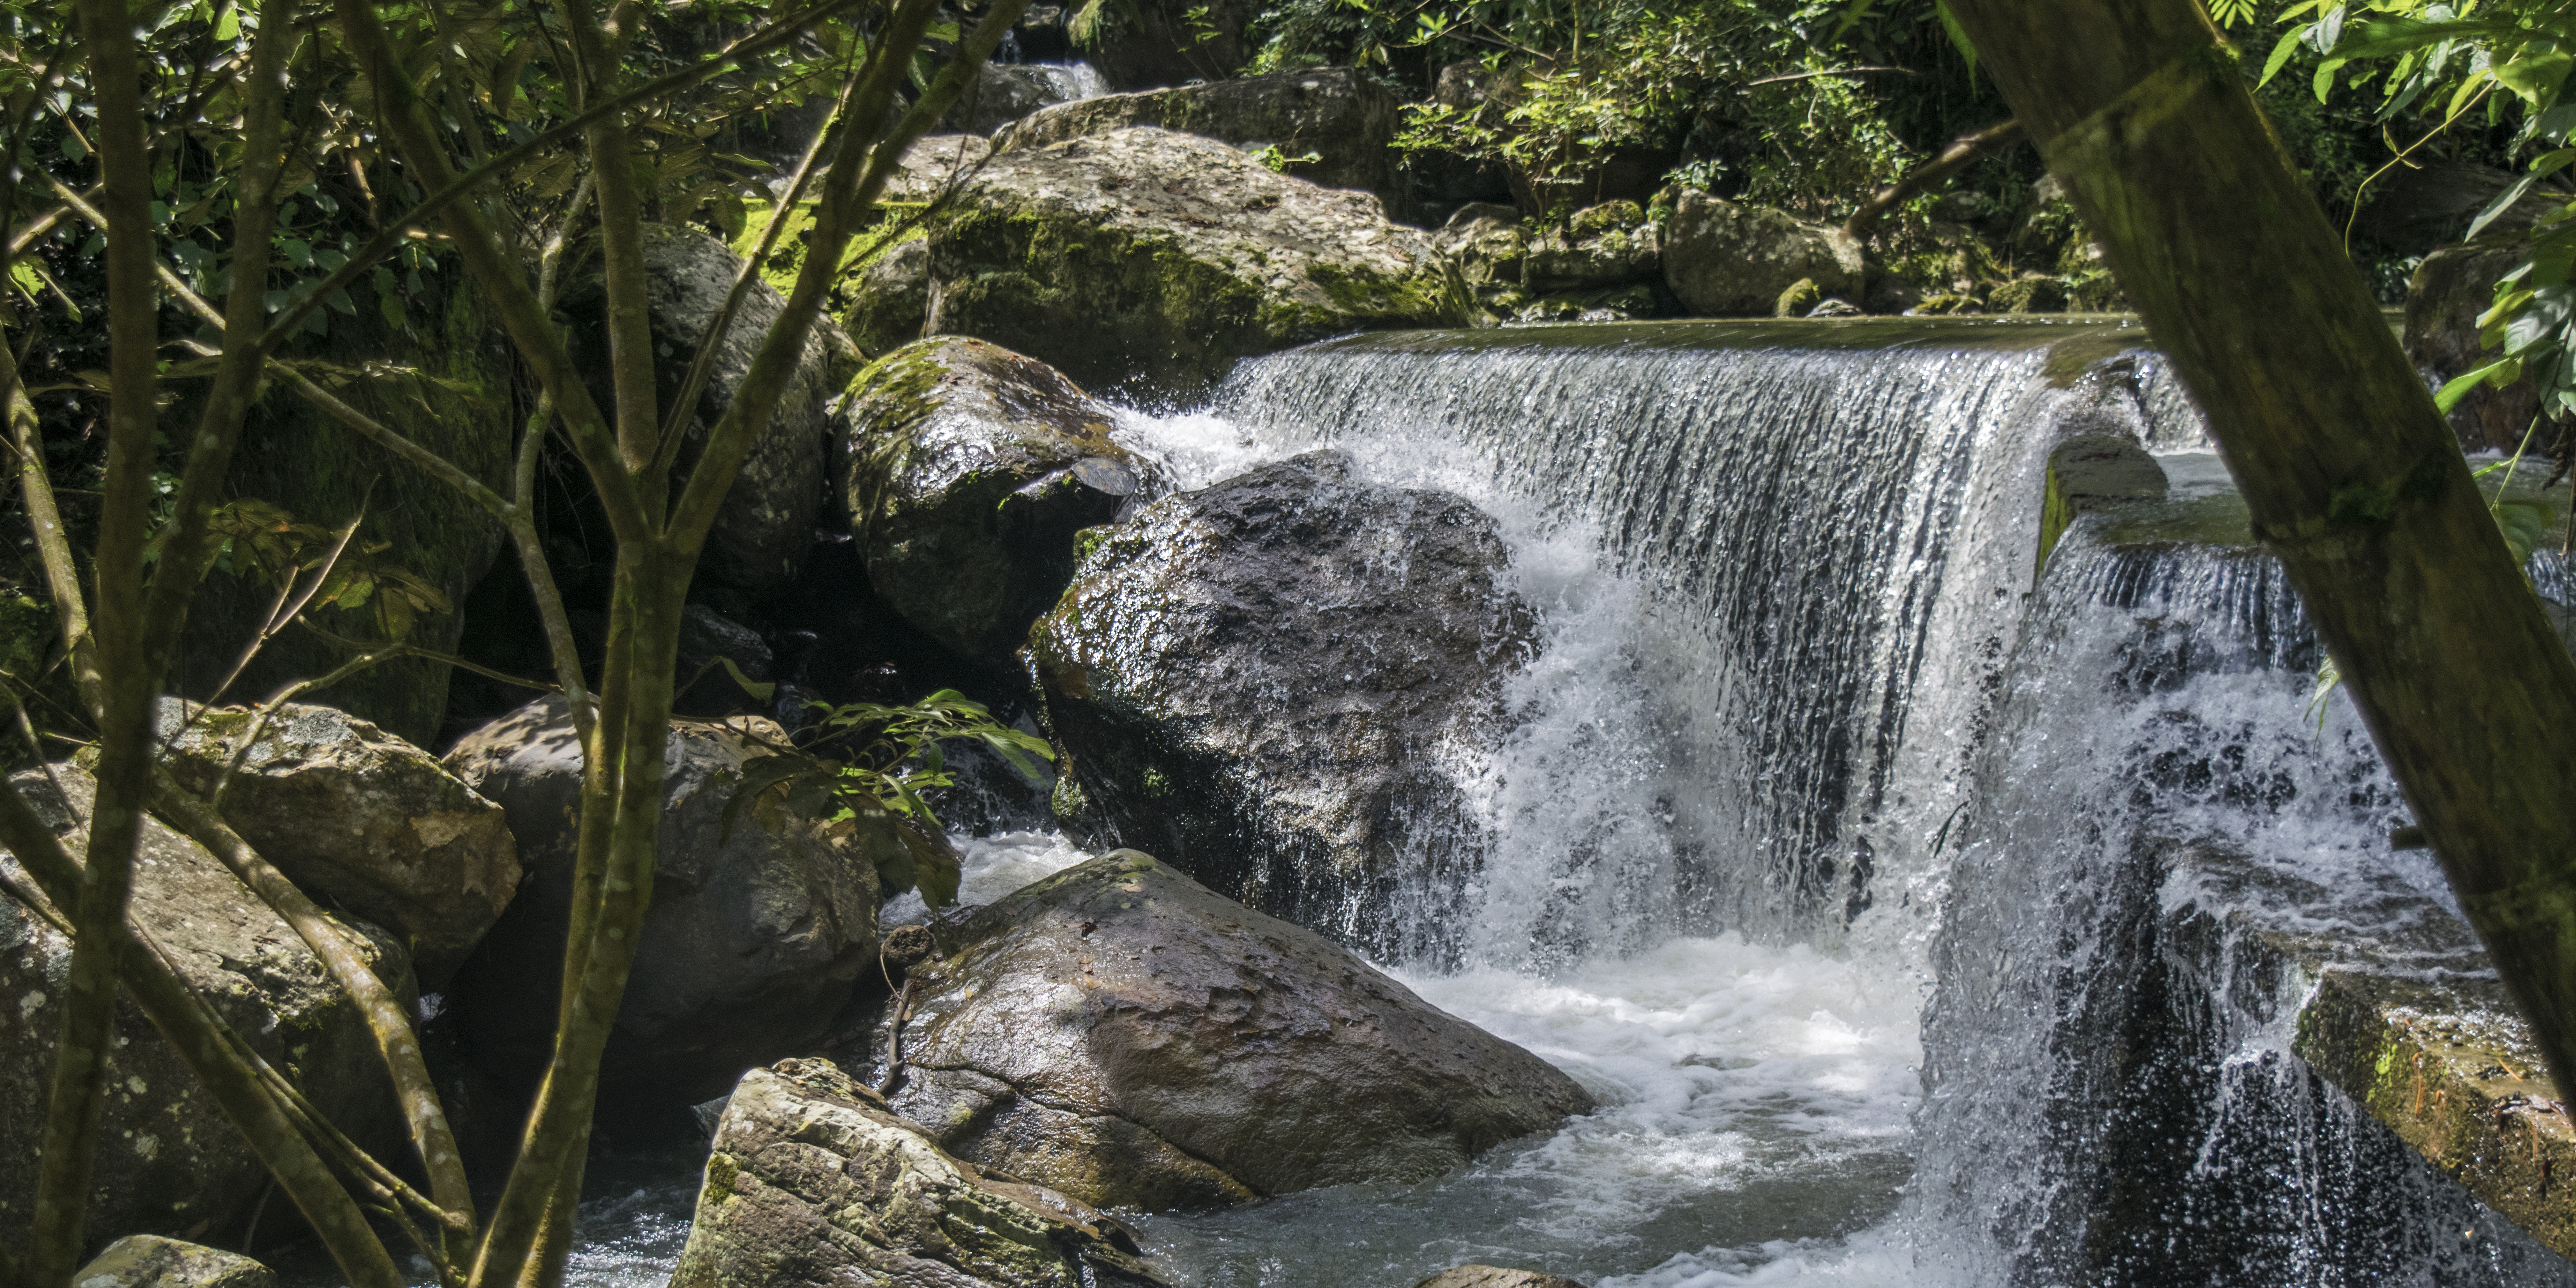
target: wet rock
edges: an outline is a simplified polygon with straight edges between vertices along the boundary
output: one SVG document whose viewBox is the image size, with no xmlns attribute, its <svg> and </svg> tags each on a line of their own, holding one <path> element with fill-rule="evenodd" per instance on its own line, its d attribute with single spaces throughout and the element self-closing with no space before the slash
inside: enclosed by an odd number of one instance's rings
<svg viewBox="0 0 2576 1288">
<path fill-rule="evenodd" d="M 1813 318 L 1827 318 L 1860 316 L 1864 312 L 1859 307 L 1841 299 L 1826 298 L 1818 303 L 1804 315 Z"/>
<path fill-rule="evenodd" d="M 848 373 L 845 337 L 835 343 L 832 323 L 818 321 L 767 425 L 758 433 L 709 535 L 699 566 L 700 577 L 758 598 L 784 586 L 793 576 L 822 503 L 828 403 Z M 666 360 L 657 364 L 660 399 L 667 413 L 706 328 L 721 310 L 742 263 L 719 239 L 693 229 L 648 224 L 644 244 L 653 339 Z M 731 328 L 692 416 L 680 468 L 692 464 L 706 433 L 730 406 L 764 337 L 784 308 L 784 300 L 769 284 L 756 278 Z M 596 329 L 603 298 L 596 286 L 566 294 L 565 312 L 595 321 L 576 330 L 576 354 L 604 382 L 607 363 L 604 333 Z M 596 393 L 607 407 L 604 383 Z"/>
<path fill-rule="evenodd" d="M 209 1247 L 151 1235 L 133 1235 L 118 1239 L 71 1277 L 76 1288 L 277 1288 L 277 1278 L 269 1268 L 247 1257 Z"/>
<path fill-rule="evenodd" d="M 2449 246 L 2434 252 L 2416 269 L 2407 298 L 2403 336 L 2407 356 L 2437 385 L 2495 360 L 2479 339 L 2478 319 L 2492 306 L 2496 280 L 2517 265 L 2528 250 L 2514 246 Z M 2481 384 L 2458 403 L 2448 417 L 2464 451 L 2515 451 L 2539 408 L 2538 394 L 2527 375 L 2500 389 Z"/>
<path fill-rule="evenodd" d="M 665 754 L 666 796 L 653 895 L 635 965 L 603 1066 L 603 1086 L 616 1093 L 677 1105 L 720 1094 L 742 1071 L 819 1040 L 875 954 L 878 883 L 871 854 L 859 844 L 833 840 L 821 825 L 763 809 L 744 808 L 727 831 L 723 816 L 747 762 L 761 754 L 755 738 L 780 736 L 766 720 L 738 719 L 725 725 L 675 720 Z M 499 1073 L 530 1077 L 543 1065 L 556 1021 L 558 982 L 571 901 L 582 757 L 561 698 L 549 695 L 467 736 L 447 756 L 448 769 L 505 808 L 530 877 L 520 897 L 456 981 L 450 992 L 474 1051 Z"/>
<path fill-rule="evenodd" d="M 1099 1285 L 1159 1286 L 1129 1231 L 1088 1206 L 1049 1189 L 985 1174 L 940 1150 L 919 1128 L 891 1114 L 876 1094 L 820 1060 L 791 1060 L 744 1075 L 720 1118 L 690 1234 L 671 1281 L 672 1288 L 762 1288 L 833 1283 L 916 1284 L 941 1288 L 1095 1288 Z"/>
<path fill-rule="evenodd" d="M 237 832 L 315 901 L 385 927 L 408 944 L 423 986 L 435 990 L 445 982 L 508 907 L 522 878 L 517 849 L 501 807 L 474 792 L 422 749 L 331 707 L 293 703 L 276 712 L 225 787 L 220 811 Z M 210 791 L 249 738 L 255 713 L 232 707 L 204 713 L 171 748 L 168 765 L 174 777 L 201 795 Z M 176 733 L 178 707 L 164 703 L 162 734 Z"/>
<path fill-rule="evenodd" d="M 1491 1145 L 1548 1128 L 1593 1104 L 1574 1081 L 1529 1053 L 1432 1007 L 1343 948 L 1311 932 L 1243 908 L 1138 851 L 1121 850 L 1062 871 L 980 910 L 948 934 L 949 956 L 915 969 L 919 987 L 903 1037 L 904 1071 L 892 1105 L 959 1155 L 1098 1204 L 1150 1210 L 1216 1204 L 1353 1181 L 1425 1179 L 1451 1170 Z"/>
<path fill-rule="evenodd" d="M 676 658 L 675 680 L 686 687 L 675 701 L 675 711 L 692 715 L 721 715 L 734 712 L 766 710 L 768 704 L 752 696 L 724 668 L 723 663 L 730 661 L 745 679 L 758 684 L 774 680 L 774 655 L 768 643 L 757 632 L 703 604 L 693 603 L 684 606 Z"/>
<path fill-rule="evenodd" d="M 1222 377 L 1237 359 L 1352 330 L 1464 324 L 1473 305 L 1445 262 L 1416 230 L 1389 224 L 1376 198 L 1276 174 L 1236 147 L 1145 126 L 997 155 L 932 229 L 929 332 L 974 335 L 1051 363 L 1088 388 L 1105 389 L 1125 383 L 1173 394 L 1194 393 Z"/>
<path fill-rule="evenodd" d="M 942 131 L 988 136 L 1005 125 L 1017 122 L 1049 106 L 1067 103 L 1082 98 L 1082 88 L 1064 68 L 1034 64 L 986 63 L 975 82 L 935 127 Z"/>
<path fill-rule="evenodd" d="M 1062 103 L 1028 115 L 998 141 L 1002 151 L 1022 150 L 1133 126 L 1151 126 L 1214 139 L 1245 148 L 1274 147 L 1287 163 L 1285 173 L 1331 188 L 1358 189 L 1376 194 L 1389 215 L 1401 219 L 1411 214 L 1411 180 L 1391 142 L 1400 124 L 1397 96 L 1353 69 L 1325 67 Z"/>
<path fill-rule="evenodd" d="M 1070 776 L 1124 838 L 1254 908 L 1379 947 L 1406 931 L 1385 916 L 1400 888 L 1437 897 L 1465 827 L 1455 784 L 1434 763 L 1445 739 L 1489 737 L 1501 678 L 1531 644 L 1529 612 L 1500 580 L 1507 557 L 1493 520 L 1455 494 L 1363 484 L 1344 453 L 1310 453 L 1150 506 L 1091 550 L 1064 598 L 1031 629 L 1031 656 Z"/>
<path fill-rule="evenodd" d="M 1849 297 L 1860 293 L 1864 268 L 1858 244 L 1838 230 L 1803 223 L 1781 211 L 1727 202 L 1693 189 L 1679 194 L 1662 228 L 1663 263 L 1667 284 L 1690 314 L 1717 316 L 1770 314 L 1783 292 L 1801 279 L 1813 279 L 1822 295 Z"/>
<path fill-rule="evenodd" d="M 927 241 L 915 238 L 891 247 L 861 271 L 855 300 L 840 316 L 852 339 L 862 352 L 877 357 L 920 338 L 929 312 L 929 249 Z M 834 437 L 844 437 L 846 428 L 835 428 Z"/>
<path fill-rule="evenodd" d="M 295 932 L 201 847 L 148 817 L 144 823 L 129 916 L 168 953 L 180 973 L 265 1060 L 290 1073 L 325 1116 L 371 1151 L 401 1150 L 401 1120 L 364 1019 Z M 268 1174 L 191 1071 L 132 1001 L 119 997 L 87 1222 L 92 1231 L 165 1232 L 188 1239 L 233 1229 L 263 1190 Z M 0 1229 L 29 1229 L 71 944 L 46 918 L 0 894 Z M 62 763 L 52 767 L 62 793 L 39 771 L 20 772 L 12 782 L 78 856 L 95 788 L 85 771 Z M 399 995 L 413 991 L 408 959 L 393 937 L 351 920 L 361 950 Z"/>
<path fill-rule="evenodd" d="M 843 482 L 869 580 L 882 600 L 931 637 L 972 659 L 1005 660 L 1023 644 L 1030 622 L 1054 603 L 1073 573 L 1075 533 L 1114 518 L 1153 483 L 1150 466 L 1109 439 L 1110 412 L 1049 366 L 982 340 L 944 335 L 898 350 L 869 369 L 853 388 Z"/>
<path fill-rule="evenodd" d="M 1454 1267 L 1419 1281 L 1413 1288 L 1586 1288 L 1579 1281 L 1540 1272 L 1475 1264 Z"/>
</svg>

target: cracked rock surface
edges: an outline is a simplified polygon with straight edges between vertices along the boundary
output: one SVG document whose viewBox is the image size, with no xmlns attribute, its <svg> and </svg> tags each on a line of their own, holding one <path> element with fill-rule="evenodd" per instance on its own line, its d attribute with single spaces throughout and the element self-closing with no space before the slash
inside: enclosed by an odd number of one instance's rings
<svg viewBox="0 0 2576 1288">
<path fill-rule="evenodd" d="M 1424 1179 L 1453 1169 L 1484 1149 L 1589 1110 L 1593 1101 L 1573 1080 L 1534 1055 L 1433 1007 L 1355 955 L 1312 932 L 1241 907 L 1141 852 L 1121 849 L 1044 879 L 972 914 L 947 941 L 951 955 L 915 969 L 919 989 L 902 1040 L 906 1067 L 890 1102 L 953 1153 L 1101 1206 L 1150 1210 L 1222 1204 L 1337 1183 Z"/>
<path fill-rule="evenodd" d="M 673 1288 L 767 1288 L 791 1285 L 897 1284 L 941 1288 L 1159 1288 L 1161 1283 L 1140 1259 L 1133 1235 L 1086 1205 L 1049 1189 L 991 1175 L 941 1150 L 915 1126 L 887 1112 L 884 1100 L 822 1060 L 790 1060 L 745 1074 L 719 1121 L 691 1232 L 671 1282 Z"/>
</svg>

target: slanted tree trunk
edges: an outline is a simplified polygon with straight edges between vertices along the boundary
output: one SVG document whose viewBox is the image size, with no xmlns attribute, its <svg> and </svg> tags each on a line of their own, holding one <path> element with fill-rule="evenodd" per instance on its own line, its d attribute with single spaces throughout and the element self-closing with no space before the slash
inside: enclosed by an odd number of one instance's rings
<svg viewBox="0 0 2576 1288">
<path fill-rule="evenodd" d="M 2449 431 L 2335 233 L 2281 150 L 2234 57 L 2194 0 L 1951 0 L 1952 9 L 2111 262 L 2121 285 L 2202 407 L 2252 515 L 2254 532 L 2283 563 L 2469 918 L 2536 1034 L 2559 1087 L 2576 1092 L 2576 667 L 2506 549 Z"/>
</svg>

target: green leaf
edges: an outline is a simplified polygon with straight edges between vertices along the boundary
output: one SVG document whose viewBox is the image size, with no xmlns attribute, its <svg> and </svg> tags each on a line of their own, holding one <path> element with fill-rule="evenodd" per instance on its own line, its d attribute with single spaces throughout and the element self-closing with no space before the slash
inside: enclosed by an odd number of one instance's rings
<svg viewBox="0 0 2576 1288">
<path fill-rule="evenodd" d="M 780 753 L 751 760 L 743 766 L 741 784 L 727 802 L 721 816 L 718 844 L 722 846 L 728 839 L 739 812 L 756 797 L 787 780 L 821 767 L 810 757 L 794 753 Z"/>
<path fill-rule="evenodd" d="M 219 41 L 232 41 L 238 38 L 240 31 L 240 17 L 237 3 L 227 3 L 217 18 L 213 37 Z"/>
<path fill-rule="evenodd" d="M 2511 365 L 2518 374 L 2519 360 L 2512 358 L 2505 358 L 2467 372 L 2445 383 L 2435 397 L 2436 407 L 2447 416 L 2465 397 L 2490 376 Z"/>
<path fill-rule="evenodd" d="M 2267 60 L 2258 83 L 2258 88 L 2269 83 L 2295 54 L 2300 46 L 2308 28 L 2302 27 L 2283 36 L 2275 45 Z"/>
<path fill-rule="evenodd" d="M 936 909 L 955 904 L 962 875 L 959 856 L 943 837 L 911 818 L 898 820 L 895 829 L 914 870 L 914 884 L 927 906 Z"/>
<path fill-rule="evenodd" d="M 777 685 L 772 682 L 757 682 L 750 680 L 730 657 L 719 655 L 715 660 L 739 688 L 757 701 L 768 703 L 774 699 Z"/>
<path fill-rule="evenodd" d="M 2523 501 L 2498 501 L 2490 507 L 2497 525 L 2518 566 L 2528 560 L 2533 552 L 2545 541 L 2554 516 L 2551 507 L 2544 503 Z"/>
</svg>

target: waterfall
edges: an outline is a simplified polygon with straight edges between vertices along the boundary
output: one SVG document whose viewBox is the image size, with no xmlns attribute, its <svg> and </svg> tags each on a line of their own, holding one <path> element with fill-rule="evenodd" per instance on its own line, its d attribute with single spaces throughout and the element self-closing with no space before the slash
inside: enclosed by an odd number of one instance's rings
<svg viewBox="0 0 2576 1288">
<path fill-rule="evenodd" d="M 1246 362 L 1203 409 L 1121 412 L 1120 437 L 1190 489 L 1323 445 L 1348 450 L 1365 482 L 1458 491 L 1500 521 L 1512 587 L 1538 611 L 1539 648 L 1505 683 L 1508 733 L 1444 753 L 1483 840 L 1470 887 L 1415 906 L 1459 951 L 1386 965 L 1425 998 L 1552 1060 L 1593 1090 L 1602 1108 L 1431 1182 L 1332 1187 L 1218 1212 L 1145 1214 L 1134 1222 L 1176 1281 L 1208 1288 L 1395 1288 L 1462 1260 L 1549 1270 L 1604 1288 L 1711 1288 L 1723 1284 L 2576 1284 L 2576 1274 L 2409 1150 L 2308 1067 L 2296 1026 L 2326 967 L 2493 986 L 2428 858 L 2387 844 L 2403 807 L 2345 700 L 2310 701 L 2320 650 L 2276 564 L 2258 550 L 2186 393 L 2136 329 L 2088 322 L 1644 323 L 1351 337 Z M 2159 454 L 2169 499 L 2086 513 L 2038 560 L 2050 451 L 2074 437 L 2133 441 Z M 972 901 L 1082 858 L 1053 832 L 959 837 Z M 668 1229 L 607 1205 L 585 1280 L 645 1288 Z M 2562 603 L 2576 589 L 2562 560 L 2541 558 L 2535 581 Z"/>
<path fill-rule="evenodd" d="M 2325 963 L 2375 974 L 2493 981 L 2429 856 L 2388 848 L 2404 804 L 2345 698 L 2312 696 L 2321 650 L 2277 562 L 2245 542 L 2241 504 L 2222 492 L 2144 514 L 2082 518 L 2049 559 L 1980 768 L 1974 808 L 1933 958 L 1939 984 L 1925 1023 L 1926 1092 L 1909 1220 L 1974 1282 L 2029 1284 L 2571 1283 L 2576 1274 L 2417 1157 L 2295 1056 L 2303 1007 Z M 2212 541 L 2213 511 L 2237 530 Z"/>
</svg>

